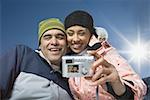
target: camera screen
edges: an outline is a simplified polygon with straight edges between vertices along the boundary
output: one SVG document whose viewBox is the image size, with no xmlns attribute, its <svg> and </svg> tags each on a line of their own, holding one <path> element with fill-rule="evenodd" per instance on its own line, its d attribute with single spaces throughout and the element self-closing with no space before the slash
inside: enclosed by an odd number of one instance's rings
<svg viewBox="0 0 150 100">
<path fill-rule="evenodd" d="M 68 73 L 78 73 L 79 71 L 79 65 L 68 65 Z"/>
</svg>

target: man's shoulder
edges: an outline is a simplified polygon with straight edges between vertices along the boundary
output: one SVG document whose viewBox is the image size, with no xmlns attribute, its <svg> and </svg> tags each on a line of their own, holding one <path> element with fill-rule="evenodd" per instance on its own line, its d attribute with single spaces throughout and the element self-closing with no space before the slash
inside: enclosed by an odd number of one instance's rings
<svg viewBox="0 0 150 100">
<path fill-rule="evenodd" d="M 16 45 L 14 49 L 16 53 L 26 54 L 32 52 L 33 53 L 34 52 L 35 54 L 35 50 L 30 47 L 26 45 L 21 44 L 17 44 L 19 45 Z"/>
<path fill-rule="evenodd" d="M 32 50 L 33 49 L 28 46 L 23 44 L 19 44 L 14 47 L 17 49 L 28 49 Z"/>
</svg>

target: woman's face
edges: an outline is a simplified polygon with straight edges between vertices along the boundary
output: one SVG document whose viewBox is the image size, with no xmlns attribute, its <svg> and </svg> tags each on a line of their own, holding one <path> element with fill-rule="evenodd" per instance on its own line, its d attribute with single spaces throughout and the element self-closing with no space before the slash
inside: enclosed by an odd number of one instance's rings
<svg viewBox="0 0 150 100">
<path fill-rule="evenodd" d="M 91 36 L 91 34 L 87 28 L 80 26 L 73 26 L 69 27 L 66 31 L 67 35 L 67 38 L 68 44 L 71 50 L 76 53 L 80 53 L 81 52 L 85 49 L 86 49 L 87 46 L 90 40 Z"/>
</svg>

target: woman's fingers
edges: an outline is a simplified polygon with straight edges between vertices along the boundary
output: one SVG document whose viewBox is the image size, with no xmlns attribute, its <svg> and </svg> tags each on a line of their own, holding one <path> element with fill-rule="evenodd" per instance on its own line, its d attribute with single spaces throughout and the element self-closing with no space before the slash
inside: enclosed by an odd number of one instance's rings
<svg viewBox="0 0 150 100">
<path fill-rule="evenodd" d="M 95 81 L 109 74 L 110 74 L 110 70 L 106 68 L 101 68 L 97 71 L 96 72 L 93 76 L 92 79 L 92 81 Z"/>
<path fill-rule="evenodd" d="M 107 82 L 111 82 L 114 76 L 112 72 L 111 74 L 106 75 L 108 74 L 103 74 L 99 75 L 102 76 L 98 79 L 94 81 L 93 82 L 91 85 L 101 85 Z"/>
<path fill-rule="evenodd" d="M 98 54 L 97 55 L 97 51 L 93 50 L 91 51 L 87 51 L 88 54 L 93 56 L 97 59 L 98 59 L 102 56 Z"/>
<path fill-rule="evenodd" d="M 109 63 L 102 57 L 93 62 L 92 67 L 91 65 L 91 69 L 95 72 L 98 66 L 99 67 L 100 66 L 108 68 L 113 67 L 110 63 Z"/>
</svg>

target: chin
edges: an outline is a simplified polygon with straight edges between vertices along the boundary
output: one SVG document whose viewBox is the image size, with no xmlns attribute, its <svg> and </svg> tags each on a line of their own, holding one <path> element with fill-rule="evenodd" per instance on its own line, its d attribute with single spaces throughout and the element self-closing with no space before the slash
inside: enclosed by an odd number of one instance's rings
<svg viewBox="0 0 150 100">
<path fill-rule="evenodd" d="M 49 59 L 51 63 L 52 62 L 59 62 L 59 61 L 61 58 L 61 56 L 57 57 L 59 56 L 54 56 L 56 57 L 53 57 Z"/>
<path fill-rule="evenodd" d="M 82 52 L 79 50 L 73 50 L 73 52 L 78 53 Z"/>
</svg>

